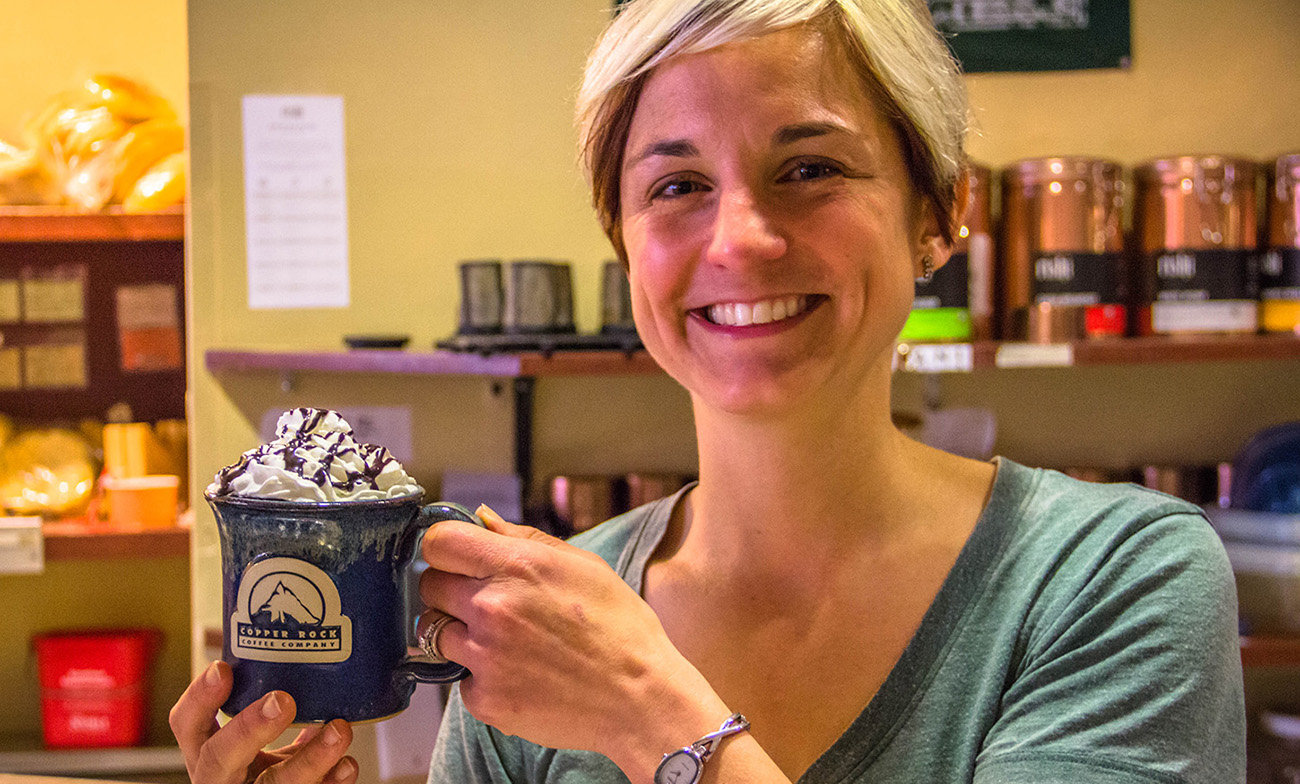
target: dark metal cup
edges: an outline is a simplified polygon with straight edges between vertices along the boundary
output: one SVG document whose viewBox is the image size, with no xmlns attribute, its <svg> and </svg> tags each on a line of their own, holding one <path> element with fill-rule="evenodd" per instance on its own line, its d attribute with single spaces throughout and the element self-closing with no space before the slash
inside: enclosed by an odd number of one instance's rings
<svg viewBox="0 0 1300 784">
<path fill-rule="evenodd" d="M 549 334 L 573 332 L 575 328 L 573 312 L 572 285 L 570 266 L 566 263 L 532 260 L 513 261 L 508 265 L 505 283 L 505 302 L 503 325 L 505 333 L 522 334 Z"/>
<path fill-rule="evenodd" d="M 608 261 L 603 265 L 601 292 L 602 333 L 628 334 L 636 331 L 632 311 L 629 280 L 626 271 L 619 261 Z"/>
<path fill-rule="evenodd" d="M 469 671 L 454 662 L 437 663 L 406 655 L 408 617 L 403 593 L 408 569 L 423 531 L 437 521 L 456 519 L 482 525 L 477 517 L 462 507 L 444 503 L 422 505 L 420 494 L 401 498 L 342 502 L 302 502 L 232 496 L 207 498 L 217 518 L 222 553 L 223 589 L 223 659 L 232 666 L 235 687 L 221 711 L 232 717 L 271 690 L 285 690 L 295 699 L 298 723 L 324 722 L 337 718 L 353 721 L 380 720 L 405 710 L 417 682 L 440 683 L 463 679 Z"/>
<path fill-rule="evenodd" d="M 491 334 L 501 332 L 503 303 L 502 273 L 501 262 L 494 260 L 475 260 L 461 263 L 459 268 L 461 290 L 459 334 Z"/>
</svg>

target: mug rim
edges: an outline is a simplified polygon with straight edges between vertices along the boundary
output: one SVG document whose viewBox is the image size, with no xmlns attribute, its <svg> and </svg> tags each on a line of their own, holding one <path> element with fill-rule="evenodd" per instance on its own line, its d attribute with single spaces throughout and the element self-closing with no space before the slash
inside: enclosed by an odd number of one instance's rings
<svg viewBox="0 0 1300 784">
<path fill-rule="evenodd" d="M 280 510 L 293 509 L 325 508 L 334 509 L 358 506 L 375 507 L 397 506 L 422 501 L 425 493 L 421 492 L 387 498 L 326 501 L 297 501 L 287 499 L 237 495 L 220 495 L 204 492 L 204 498 L 210 503 L 219 503 L 242 507 L 276 509 Z"/>
</svg>

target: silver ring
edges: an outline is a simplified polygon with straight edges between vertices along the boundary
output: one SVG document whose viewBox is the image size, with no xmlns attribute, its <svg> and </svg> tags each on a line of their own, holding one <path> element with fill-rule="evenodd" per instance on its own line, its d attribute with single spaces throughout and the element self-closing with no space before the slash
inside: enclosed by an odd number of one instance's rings
<svg viewBox="0 0 1300 784">
<path fill-rule="evenodd" d="M 438 647 L 438 637 L 445 626 L 457 618 L 447 614 L 440 614 L 438 618 L 431 622 L 419 637 L 418 643 L 422 651 L 435 663 L 448 663 L 449 659 L 442 655 Z"/>
</svg>

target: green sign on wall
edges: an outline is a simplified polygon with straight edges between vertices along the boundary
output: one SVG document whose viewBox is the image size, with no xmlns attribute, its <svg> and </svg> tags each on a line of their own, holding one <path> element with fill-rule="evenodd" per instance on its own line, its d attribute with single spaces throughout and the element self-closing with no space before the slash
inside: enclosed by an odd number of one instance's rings
<svg viewBox="0 0 1300 784">
<path fill-rule="evenodd" d="M 947 35 L 951 47 L 966 72 L 1046 71 L 1129 67 L 1131 53 L 1129 0 L 928 0 L 936 26 Z"/>
</svg>

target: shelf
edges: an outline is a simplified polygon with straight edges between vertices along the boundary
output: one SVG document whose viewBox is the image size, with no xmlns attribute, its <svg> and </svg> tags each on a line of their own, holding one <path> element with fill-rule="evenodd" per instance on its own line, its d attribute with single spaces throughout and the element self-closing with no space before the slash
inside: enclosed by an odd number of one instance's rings
<svg viewBox="0 0 1300 784">
<path fill-rule="evenodd" d="M 184 758 L 179 747 L 171 746 L 53 750 L 43 748 L 39 737 L 0 735 L 0 770 L 8 774 L 30 774 L 87 777 L 120 777 L 144 774 L 185 772 Z"/>
<path fill-rule="evenodd" d="M 0 242 L 104 242 L 127 241 L 184 241 L 184 212 L 182 208 L 175 208 L 160 212 L 143 214 L 129 214 L 121 212 L 120 208 L 112 208 L 100 213 L 77 213 L 61 207 L 29 206 L 0 206 Z"/>
<path fill-rule="evenodd" d="M 415 351 L 372 349 L 339 350 L 329 351 L 211 350 L 205 351 L 205 366 L 210 372 L 289 371 L 311 371 L 335 373 L 386 373 L 428 375 L 471 375 L 509 378 L 551 376 L 643 375 L 661 373 L 660 369 L 644 350 L 628 354 L 616 351 L 575 351 L 545 355 L 538 353 L 484 355 L 446 351 Z"/>
<path fill-rule="evenodd" d="M 1049 344 L 985 341 L 951 344 L 899 344 L 899 369 L 907 371 L 930 372 L 972 371 L 989 369 L 1106 366 L 1234 361 L 1300 360 L 1300 335 L 1244 335 L 1228 336 L 1145 337 Z M 307 371 L 334 373 L 387 373 L 429 375 L 475 375 L 513 378 L 518 377 L 635 375 L 657 374 L 662 372 L 646 352 L 584 351 L 484 355 L 444 351 L 368 350 L 328 350 L 302 351 L 215 349 L 205 351 L 205 365 L 210 372 Z"/>
<path fill-rule="evenodd" d="M 907 371 L 930 372 L 956 372 L 995 369 L 1144 365 L 1209 362 L 1295 360 L 1300 358 L 1300 335 L 1272 334 L 1268 335 L 1226 335 L 1137 337 L 1044 344 L 992 341 L 968 343 L 899 344 L 899 368 Z"/>
<path fill-rule="evenodd" d="M 43 523 L 45 556 L 46 561 L 93 560 L 114 560 L 148 558 L 187 557 L 189 553 L 190 527 L 180 526 L 131 530 L 121 530 L 110 528 L 103 524 L 91 524 L 75 521 L 58 521 Z"/>
<path fill-rule="evenodd" d="M 1253 636 L 1242 636 L 1241 641 L 1242 662 L 1244 667 L 1300 667 L 1300 638 Z"/>
</svg>

